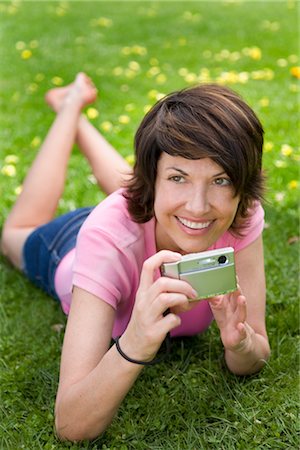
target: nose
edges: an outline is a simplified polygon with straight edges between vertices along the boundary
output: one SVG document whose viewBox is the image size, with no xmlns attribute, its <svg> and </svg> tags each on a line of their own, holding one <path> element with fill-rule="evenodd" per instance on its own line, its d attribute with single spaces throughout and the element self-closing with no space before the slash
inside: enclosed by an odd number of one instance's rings
<svg viewBox="0 0 300 450">
<path fill-rule="evenodd" d="M 209 201 L 207 189 L 204 187 L 197 187 L 197 189 L 193 189 L 189 194 L 189 196 L 186 203 L 186 210 L 195 218 L 201 217 L 209 211 L 210 207 L 210 203 Z"/>
</svg>

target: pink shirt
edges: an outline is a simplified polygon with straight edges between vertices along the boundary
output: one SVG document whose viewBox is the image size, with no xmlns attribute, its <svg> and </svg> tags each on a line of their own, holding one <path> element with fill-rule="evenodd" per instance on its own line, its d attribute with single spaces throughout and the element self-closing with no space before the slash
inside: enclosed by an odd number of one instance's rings
<svg viewBox="0 0 300 450">
<path fill-rule="evenodd" d="M 71 292 L 73 284 L 93 294 L 109 304 L 115 309 L 116 314 L 113 332 L 113 337 L 120 335 L 124 332 L 130 319 L 139 283 L 142 265 L 145 260 L 156 253 L 155 232 L 155 218 L 144 224 L 137 224 L 131 219 L 127 209 L 127 204 L 121 189 L 102 201 L 91 213 L 83 225 L 79 233 L 76 248 L 67 254 L 58 266 L 55 277 L 55 287 L 65 313 L 69 312 L 71 300 Z M 264 224 L 264 212 L 260 204 L 257 204 L 251 216 L 250 222 L 242 238 L 234 236 L 229 232 L 224 233 L 210 249 L 232 246 L 236 253 L 251 243 L 261 234 Z M 181 314 L 181 325 L 171 332 L 172 336 L 194 335 L 207 329 L 214 318 L 207 301 L 203 300 L 197 304 L 193 310 Z M 160 276 L 158 269 L 155 275 L 155 279 Z"/>
</svg>

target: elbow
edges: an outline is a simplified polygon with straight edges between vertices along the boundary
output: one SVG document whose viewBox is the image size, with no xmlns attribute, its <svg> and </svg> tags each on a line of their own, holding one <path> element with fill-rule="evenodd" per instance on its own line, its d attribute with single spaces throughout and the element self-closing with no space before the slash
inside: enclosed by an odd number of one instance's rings
<svg viewBox="0 0 300 450">
<path fill-rule="evenodd" d="M 55 430 L 57 438 L 62 441 L 69 441 L 75 443 L 82 441 L 90 441 L 95 439 L 101 436 L 101 434 L 105 431 L 109 424 L 100 424 L 96 427 L 91 427 L 91 426 L 88 420 L 82 420 L 74 421 L 74 423 L 70 423 L 70 418 L 61 418 L 59 414 L 56 414 L 55 419 Z"/>
</svg>

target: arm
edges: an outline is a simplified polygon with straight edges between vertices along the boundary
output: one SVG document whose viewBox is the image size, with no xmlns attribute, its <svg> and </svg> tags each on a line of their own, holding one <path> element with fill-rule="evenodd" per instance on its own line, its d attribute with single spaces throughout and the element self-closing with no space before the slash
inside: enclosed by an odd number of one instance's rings
<svg viewBox="0 0 300 450">
<path fill-rule="evenodd" d="M 74 288 L 73 298 L 64 341 L 62 356 L 60 380 L 56 403 L 56 430 L 62 439 L 76 440 L 93 439 L 106 429 L 112 420 L 119 406 L 141 371 L 143 366 L 128 362 L 117 351 L 115 345 L 109 349 L 114 318 L 114 311 L 112 307 L 93 295 L 79 288 Z M 180 255 L 170 252 L 162 251 L 148 259 L 144 264 L 132 316 L 127 328 L 119 341 L 122 349 L 128 356 L 137 360 L 147 361 L 154 357 L 167 333 L 180 324 L 180 318 L 174 313 L 162 315 L 169 308 L 189 308 L 188 298 L 195 295 L 190 285 L 180 280 L 174 280 L 162 277 L 154 282 L 154 273 L 163 262 L 177 260 Z"/>
<path fill-rule="evenodd" d="M 254 373 L 260 370 L 264 365 L 270 354 L 270 349 L 265 324 L 265 310 L 266 294 L 262 237 L 259 237 L 257 240 L 236 254 L 236 268 L 240 289 L 232 294 L 217 297 L 210 300 L 211 307 L 220 331 L 225 351 L 225 358 L 228 368 L 234 373 L 240 375 L 245 375 Z"/>
</svg>

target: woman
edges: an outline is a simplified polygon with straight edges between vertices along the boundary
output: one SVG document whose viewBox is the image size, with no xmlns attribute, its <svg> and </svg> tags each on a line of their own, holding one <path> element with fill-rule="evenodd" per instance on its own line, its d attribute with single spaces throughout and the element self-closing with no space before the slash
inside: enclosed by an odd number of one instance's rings
<svg viewBox="0 0 300 450">
<path fill-rule="evenodd" d="M 62 353 L 60 379 L 56 403 L 56 430 L 61 438 L 70 440 L 93 439 L 108 427 L 122 401 L 145 365 L 151 363 L 168 333 L 172 336 L 191 335 L 204 331 L 214 318 L 219 328 L 228 369 L 237 374 L 251 374 L 262 368 L 270 353 L 265 324 L 265 285 L 262 238 L 263 212 L 259 202 L 262 196 L 263 179 L 261 171 L 263 132 L 261 125 L 254 113 L 237 94 L 226 88 L 214 85 L 205 85 L 173 93 L 158 102 L 143 119 L 135 138 L 136 162 L 132 176 L 127 164 L 81 114 L 82 108 L 96 99 L 96 90 L 89 78 L 81 72 L 70 86 L 49 91 L 46 100 L 58 114 L 27 176 L 21 193 L 4 225 L 2 237 L 2 252 L 36 284 L 61 301 L 64 311 L 69 314 Z M 239 286 L 236 292 L 201 301 L 189 302 L 197 294 L 187 282 L 160 276 L 160 266 L 166 262 L 178 261 L 182 255 L 227 246 L 234 247 Z M 84 208 L 52 220 L 64 186 L 68 160 L 75 139 L 88 161 L 99 184 L 109 196 L 94 209 Z M 118 339 L 111 347 L 111 337 Z"/>
</svg>

